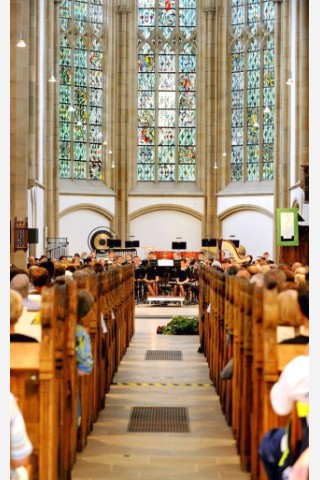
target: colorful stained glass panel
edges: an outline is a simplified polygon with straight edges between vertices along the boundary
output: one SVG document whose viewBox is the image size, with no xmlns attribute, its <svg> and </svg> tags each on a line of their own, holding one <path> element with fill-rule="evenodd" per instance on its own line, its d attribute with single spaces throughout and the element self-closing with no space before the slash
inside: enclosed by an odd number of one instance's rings
<svg viewBox="0 0 320 480">
<path fill-rule="evenodd" d="M 196 177 L 195 165 L 179 165 L 178 170 L 179 170 L 178 175 L 179 182 L 180 181 L 184 181 L 182 182 L 191 181 L 195 181 Z"/>
<path fill-rule="evenodd" d="M 158 153 L 159 163 L 170 164 L 175 164 L 175 148 L 172 146 L 159 146 L 158 149 Z"/>
<path fill-rule="evenodd" d="M 140 44 L 138 50 L 138 132 L 137 169 L 138 181 L 156 181 L 160 182 L 183 181 L 195 181 L 195 154 L 196 120 L 195 110 L 196 104 L 196 60 L 194 40 L 194 35 L 191 43 L 189 39 L 194 34 L 196 25 L 196 0 L 159 0 L 149 4 L 147 0 L 138 0 L 138 35 Z M 192 158 L 192 168 L 184 169 L 184 163 L 189 164 Z M 153 168 L 143 168 L 146 162 L 153 164 Z M 185 157 L 179 153 L 181 148 L 185 149 Z M 181 162 L 181 170 L 177 168 L 177 161 Z"/>
<path fill-rule="evenodd" d="M 174 109 L 170 110 L 159 110 L 158 115 L 158 126 L 162 126 L 167 127 L 176 125 L 175 124 L 175 120 L 176 110 Z"/>
<path fill-rule="evenodd" d="M 149 146 L 145 145 L 146 146 L 139 146 L 138 149 L 138 163 L 154 163 L 154 159 L 155 149 L 153 146 Z"/>
</svg>

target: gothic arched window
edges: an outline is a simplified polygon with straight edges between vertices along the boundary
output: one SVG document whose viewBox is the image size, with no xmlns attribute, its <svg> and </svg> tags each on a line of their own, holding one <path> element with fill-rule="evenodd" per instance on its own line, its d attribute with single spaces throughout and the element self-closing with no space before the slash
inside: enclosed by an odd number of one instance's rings
<svg viewBox="0 0 320 480">
<path fill-rule="evenodd" d="M 59 82 L 59 174 L 60 178 L 101 180 L 102 176 L 102 115 L 103 103 L 102 99 L 103 79 L 103 0 L 62 0 L 60 7 L 60 39 Z"/>
<path fill-rule="evenodd" d="M 196 46 L 196 0 L 138 0 L 138 118 L 137 181 L 176 182 L 196 181 Z"/>
<path fill-rule="evenodd" d="M 274 32 L 275 6 L 273 0 L 231 0 L 231 16 L 232 20 L 231 33 L 231 155 L 231 182 L 272 180 L 274 175 L 274 121 L 275 93 L 274 84 L 275 62 Z"/>
</svg>

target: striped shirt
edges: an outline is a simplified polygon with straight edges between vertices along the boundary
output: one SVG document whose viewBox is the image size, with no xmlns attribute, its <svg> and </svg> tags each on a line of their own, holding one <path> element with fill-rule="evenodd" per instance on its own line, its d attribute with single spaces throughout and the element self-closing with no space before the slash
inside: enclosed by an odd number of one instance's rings
<svg viewBox="0 0 320 480">
<path fill-rule="evenodd" d="M 25 423 L 23 417 L 16 400 L 13 394 L 10 392 L 10 455 L 12 460 L 20 460 L 30 455 L 33 449 L 32 445 L 29 439 L 26 429 Z"/>
</svg>

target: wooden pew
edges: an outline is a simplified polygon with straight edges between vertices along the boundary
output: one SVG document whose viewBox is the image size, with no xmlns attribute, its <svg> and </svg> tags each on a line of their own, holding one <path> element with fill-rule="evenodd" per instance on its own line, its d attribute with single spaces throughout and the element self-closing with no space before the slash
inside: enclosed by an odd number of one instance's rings
<svg viewBox="0 0 320 480">
<path fill-rule="evenodd" d="M 233 357 L 234 329 L 234 292 L 236 283 L 234 276 L 228 276 L 226 279 L 225 302 L 225 312 L 224 335 L 223 362 L 223 368 Z M 228 426 L 232 424 L 232 379 L 223 382 L 223 387 L 222 391 L 223 411 L 225 415 Z"/>
<path fill-rule="evenodd" d="M 75 280 L 78 289 L 85 289 L 91 292 L 95 299 L 95 303 L 93 307 L 86 316 L 81 319 L 81 323 L 85 328 L 90 336 L 91 349 L 94 363 L 92 371 L 89 375 L 77 376 L 77 382 L 81 408 L 81 418 L 80 425 L 77 426 L 77 451 L 81 453 L 87 444 L 87 439 L 92 430 L 94 422 L 97 418 L 94 402 L 98 389 L 99 367 L 97 358 L 98 346 L 97 332 L 98 330 L 98 308 L 99 310 L 97 295 L 97 274 L 91 269 L 87 268 L 75 272 L 73 276 Z"/>
<path fill-rule="evenodd" d="M 305 353 L 306 345 L 282 345 L 277 343 L 278 327 L 287 325 L 296 329 L 300 327 L 301 320 L 290 315 L 287 319 L 279 309 L 279 294 L 277 289 L 268 290 L 251 283 L 241 278 L 227 277 L 225 293 L 218 286 L 216 273 L 203 266 L 200 272 L 200 292 L 199 305 L 206 318 L 202 327 L 206 345 L 205 352 L 210 370 L 210 376 L 214 381 L 216 389 L 221 396 L 222 409 L 225 413 L 228 424 L 230 423 L 240 457 L 240 463 L 243 470 L 251 471 L 252 480 L 265 480 L 265 475 L 258 456 L 258 447 L 264 433 L 272 428 L 285 425 L 288 417 L 280 417 L 274 413 L 270 401 L 270 391 L 286 363 L 296 356 Z M 221 369 L 220 357 L 224 366 L 231 357 L 235 358 L 232 382 L 225 381 L 226 387 L 218 384 L 217 374 Z M 204 306 L 207 302 L 214 303 L 213 314 L 205 314 Z M 229 337 L 228 344 L 221 342 L 221 331 L 223 327 L 223 340 Z M 224 314 L 224 322 L 218 321 Z"/>
<path fill-rule="evenodd" d="M 56 377 L 56 325 L 55 318 L 52 314 L 52 307 L 54 303 L 55 291 L 49 288 L 44 290 L 42 297 L 41 319 L 42 323 L 42 338 L 41 343 L 10 343 L 10 390 L 16 397 L 25 421 L 28 434 L 33 445 L 32 463 L 33 479 L 41 479 L 56 480 L 58 476 L 58 440 L 59 428 L 58 405 L 58 381 Z"/>
<path fill-rule="evenodd" d="M 75 351 L 75 335 L 77 303 L 77 291 L 76 282 L 71 277 L 63 277 L 56 280 L 54 285 L 55 295 L 52 310 L 56 318 L 57 329 L 56 342 L 56 374 L 58 381 L 58 400 L 59 434 L 58 465 L 58 473 L 59 479 L 70 479 L 72 468 L 76 459 L 76 432 L 77 410 L 77 377 Z"/>
<path fill-rule="evenodd" d="M 134 333 L 134 266 L 125 266 L 120 268 L 113 268 L 101 273 L 96 274 L 89 269 L 84 269 L 75 273 L 75 278 L 78 288 L 84 288 L 90 291 L 95 298 L 95 305 L 82 322 L 90 335 L 94 364 L 92 373 L 88 376 L 84 376 L 79 379 L 79 387 L 82 409 L 81 423 L 78 429 L 77 451 L 82 451 L 87 443 L 87 438 L 92 430 L 94 422 L 97 420 L 100 409 L 104 407 L 105 395 L 109 390 L 113 377 Z M 101 315 L 107 327 L 107 332 L 103 334 L 101 323 Z"/>
<path fill-rule="evenodd" d="M 11 390 L 18 399 L 34 447 L 33 458 L 33 479 L 69 479 L 76 457 L 76 452 L 83 449 L 100 411 L 104 406 L 105 396 L 109 389 L 115 372 L 128 346 L 134 331 L 134 268 L 129 266 L 99 274 L 80 274 L 74 278 L 64 277 L 57 279 L 54 285 L 44 289 L 42 295 L 41 318 L 41 326 L 36 326 L 41 332 L 41 344 L 11 344 Z M 79 378 L 76 371 L 75 348 L 75 333 L 77 302 L 77 288 L 86 288 L 95 296 L 94 307 L 83 320 L 90 336 L 94 360 L 93 374 Z M 80 388 L 82 411 L 80 434 L 76 424 L 77 414 L 77 392 Z M 102 333 L 101 314 L 106 322 L 108 331 Z"/>
<path fill-rule="evenodd" d="M 285 365 L 297 356 L 306 354 L 306 345 L 292 344 L 281 344 L 277 343 L 277 326 L 292 326 L 296 328 L 302 325 L 300 316 L 293 318 L 283 318 L 279 313 L 279 294 L 276 288 L 269 290 L 265 288 L 263 300 L 263 323 L 262 327 L 263 343 L 263 365 L 262 386 L 261 390 L 262 394 L 262 433 L 259 439 L 259 444 L 263 435 L 272 428 L 284 426 L 288 423 L 289 416 L 280 416 L 275 413 L 270 402 L 270 392 L 272 387 L 279 377 Z M 267 479 L 262 466 L 260 468 L 260 479 Z M 298 421 L 294 411 L 295 421 Z M 296 435 L 297 430 L 293 429 Z M 296 308 L 298 309 L 298 303 Z"/>
</svg>

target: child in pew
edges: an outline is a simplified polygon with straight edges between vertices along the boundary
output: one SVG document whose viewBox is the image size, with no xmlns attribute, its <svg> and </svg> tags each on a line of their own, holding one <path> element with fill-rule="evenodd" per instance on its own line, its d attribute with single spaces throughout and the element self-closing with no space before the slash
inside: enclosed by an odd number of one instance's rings
<svg viewBox="0 0 320 480">
<path fill-rule="evenodd" d="M 18 333 L 14 330 L 17 323 L 23 312 L 23 301 L 21 295 L 16 291 L 10 288 L 10 342 L 37 342 L 38 340 L 34 337 L 30 335 L 26 335 L 22 333 Z"/>
<path fill-rule="evenodd" d="M 14 396 L 10 391 L 10 479 L 15 480 L 28 480 L 28 473 L 25 467 L 30 463 L 30 456 L 33 450 L 33 447 L 28 436 L 25 423 L 21 411 Z"/>
<path fill-rule="evenodd" d="M 90 337 L 81 323 L 82 318 L 86 316 L 92 308 L 94 304 L 94 297 L 90 292 L 84 289 L 78 289 L 77 294 L 78 301 L 77 308 L 76 342 L 76 357 L 77 371 L 79 376 L 91 374 L 93 367 L 93 358 L 91 350 L 91 346 Z M 77 426 L 80 426 L 81 420 L 81 405 L 80 396 L 78 390 L 77 403 Z"/>
<path fill-rule="evenodd" d="M 81 323 L 81 319 L 87 315 L 92 308 L 94 304 L 94 298 L 92 294 L 88 291 L 84 289 L 78 289 L 77 295 L 78 299 L 77 315 L 76 336 L 76 354 L 77 370 L 79 375 L 83 375 L 90 374 L 93 368 L 93 357 L 91 351 L 91 347 L 90 338 L 86 330 Z"/>
<path fill-rule="evenodd" d="M 290 449 L 290 429 L 279 428 L 275 428 L 268 431 L 261 441 L 259 447 L 259 455 L 262 461 L 269 480 L 290 480 L 294 477 L 292 473 L 292 468 L 306 449 L 309 447 L 309 370 L 309 356 L 308 345 L 306 345 L 306 355 L 301 355 L 296 357 L 285 366 L 278 380 L 273 386 L 270 393 L 270 398 L 273 409 L 279 415 L 287 415 L 291 413 L 293 408 L 297 408 L 297 412 L 301 422 L 302 439 L 296 447 L 296 451 L 294 455 Z M 299 288 L 298 295 L 298 302 L 304 324 L 308 325 L 309 319 L 309 288 L 307 284 Z"/>
</svg>

